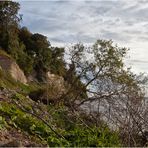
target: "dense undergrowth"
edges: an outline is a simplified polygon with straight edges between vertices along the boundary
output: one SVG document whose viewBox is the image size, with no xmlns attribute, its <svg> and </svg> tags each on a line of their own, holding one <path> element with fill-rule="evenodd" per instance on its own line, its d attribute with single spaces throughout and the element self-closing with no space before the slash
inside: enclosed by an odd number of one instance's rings
<svg viewBox="0 0 148 148">
<path fill-rule="evenodd" d="M 66 107 L 62 106 L 58 107 L 39 105 L 38 104 L 36 109 L 35 110 L 35 105 L 33 101 L 27 100 L 29 99 L 25 97 L 22 95 L 18 94 L 9 99 L 11 100 L 1 102 L 0 109 L 1 116 L 0 114 L 1 123 L 0 121 L 1 128 L 8 124 L 8 125 L 19 129 L 41 139 L 41 141 L 46 142 L 50 146 L 120 146 L 119 137 L 118 139 L 118 134 L 112 131 L 110 131 L 108 127 L 102 124 L 100 127 L 97 127 L 92 124 L 93 125 L 89 125 L 88 124 L 89 128 L 77 117 L 70 112 Z M 50 125 L 54 130 L 55 131 L 51 130 Z M 24 107 L 24 105 L 21 104 L 25 104 L 22 102 L 26 102 Z M 43 109 L 38 109 L 41 108 Z"/>
<path fill-rule="evenodd" d="M 36 84 L 25 85 L 12 79 L 10 75 L 5 72 L 1 70 L 0 73 L 0 84 L 1 92 L 4 92 L 4 96 L 0 103 L 0 130 L 3 130 L 5 128 L 12 127 L 22 131 L 22 132 L 26 132 L 31 136 L 33 136 L 40 140 L 40 143 L 45 143 L 51 146 L 120 146 L 120 141 L 118 137 L 118 133 L 110 130 L 102 121 L 101 125 L 97 126 L 92 122 L 90 122 L 91 118 L 84 114 L 81 118 L 67 107 L 64 105 L 51 105 L 53 104 L 47 106 L 40 102 L 36 102 L 32 100 L 28 97 L 28 94 L 33 91 L 37 91 L 43 87 Z"/>
</svg>

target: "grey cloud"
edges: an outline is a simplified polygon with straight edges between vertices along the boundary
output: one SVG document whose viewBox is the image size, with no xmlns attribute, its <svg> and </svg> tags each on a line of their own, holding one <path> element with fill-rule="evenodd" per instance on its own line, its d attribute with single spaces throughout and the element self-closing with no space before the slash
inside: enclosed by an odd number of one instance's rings
<svg viewBox="0 0 148 148">
<path fill-rule="evenodd" d="M 141 36 L 137 38 L 142 41 L 147 41 L 148 43 L 148 36 Z"/>
<path fill-rule="evenodd" d="M 98 38 L 95 36 L 93 36 L 85 34 L 80 32 L 81 33 L 78 33 L 76 34 L 77 38 L 80 42 L 90 43 L 94 43 L 94 41 Z"/>
<path fill-rule="evenodd" d="M 128 34 L 137 35 L 143 34 L 142 33 L 142 31 L 138 30 L 129 30 L 125 29 L 124 32 Z"/>
<path fill-rule="evenodd" d="M 76 43 L 80 42 L 87 43 L 94 43 L 96 41 L 96 37 L 91 36 L 86 34 L 82 32 L 78 32 L 72 33 L 74 34 L 67 32 L 69 33 L 64 33 L 56 36 L 54 37 L 50 37 L 50 34 L 48 37 L 50 41 L 64 43 Z"/>
<path fill-rule="evenodd" d="M 120 41 L 125 42 L 130 42 L 131 38 L 129 35 L 126 35 L 120 34 L 117 32 L 115 32 L 107 30 L 101 30 L 102 32 L 101 38 L 102 37 L 106 39 L 112 39 L 118 41 L 116 40 Z"/>
<path fill-rule="evenodd" d="M 54 42 L 61 43 L 65 43 L 65 41 L 61 39 L 58 38 L 60 37 L 48 37 L 49 41 Z"/>
<path fill-rule="evenodd" d="M 57 1 L 51 0 L 53 1 L 21 1 L 21 9 L 20 13 L 24 14 L 24 20 L 22 25 L 27 26 L 31 31 L 40 33 L 44 34 L 48 37 L 49 41 L 59 44 L 78 42 L 80 41 L 86 43 L 94 43 L 98 38 L 107 39 L 111 39 L 117 43 L 120 43 L 136 50 L 136 55 L 131 52 L 131 57 L 137 57 L 136 60 L 131 60 L 127 63 L 135 69 L 139 71 L 148 71 L 148 61 L 144 60 L 142 54 L 147 54 L 148 42 L 148 30 L 147 32 L 148 24 L 148 0 L 137 0 L 133 1 L 119 0 L 110 0 L 106 1 L 102 0 L 96 1 L 83 1 L 85 0 L 77 1 L 70 0 L 62 1 L 64 0 Z M 139 49 L 145 49 L 143 53 Z"/>
<path fill-rule="evenodd" d="M 135 20 L 125 20 L 124 23 L 128 26 L 133 26 L 135 24 Z"/>
<path fill-rule="evenodd" d="M 133 63 L 136 64 L 134 63 L 144 64 L 148 64 L 148 61 L 142 60 L 131 60 L 129 61 Z"/>
<path fill-rule="evenodd" d="M 31 22 L 30 20 L 29 28 L 34 31 L 43 33 L 47 32 L 47 34 L 54 33 L 56 34 L 60 32 L 64 32 L 68 34 L 81 31 L 83 28 L 91 26 L 98 24 L 98 31 L 97 31 L 103 38 L 107 38 L 114 39 L 118 41 L 129 41 L 131 37 L 122 33 L 122 27 L 134 25 L 134 24 L 136 20 L 132 19 L 127 19 L 127 14 L 131 16 L 136 9 L 137 11 L 137 5 L 135 4 L 132 6 L 124 8 L 126 4 L 122 1 L 103 1 L 81 2 L 68 1 L 70 2 L 64 1 L 55 1 L 57 2 L 49 1 L 51 2 L 48 1 L 44 2 L 22 2 L 25 6 L 29 6 L 25 9 L 27 10 L 27 14 L 25 22 L 27 22 L 29 16 L 32 15 L 33 17 Z M 92 34 L 91 37 L 85 36 L 76 35 L 80 38 L 79 39 L 89 42 L 90 42 L 99 34 Z M 121 28 L 118 32 L 112 31 L 113 27 L 117 27 L 120 26 Z M 102 30 L 102 28 L 110 29 L 111 30 L 107 32 Z M 74 39 L 71 40 L 77 39 L 77 37 L 70 36 Z M 65 37 L 65 42 L 67 42 L 66 39 Z M 86 28 L 86 32 L 88 31 Z"/>
</svg>

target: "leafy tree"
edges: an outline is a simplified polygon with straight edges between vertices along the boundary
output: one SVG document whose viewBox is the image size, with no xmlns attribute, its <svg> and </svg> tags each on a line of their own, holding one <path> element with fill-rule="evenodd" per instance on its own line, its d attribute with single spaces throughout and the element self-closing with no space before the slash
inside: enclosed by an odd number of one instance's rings
<svg viewBox="0 0 148 148">
<path fill-rule="evenodd" d="M 19 37 L 21 41 L 22 41 L 26 48 L 24 49 L 25 53 L 29 56 L 28 58 L 32 59 L 32 61 L 33 65 L 31 69 L 33 69 L 38 73 L 37 76 L 40 79 L 42 79 L 42 77 L 45 77 L 45 73 L 50 70 L 49 69 L 49 68 L 51 60 L 51 55 L 50 44 L 48 40 L 47 41 L 47 37 L 37 33 L 36 34 L 32 34 L 26 27 L 24 27 L 20 29 L 19 33 Z"/>
<path fill-rule="evenodd" d="M 16 60 L 19 65 L 25 72 L 26 73 L 28 73 L 30 70 L 27 70 L 27 66 L 28 68 L 29 69 L 31 63 L 29 63 L 29 58 L 24 51 L 26 49 L 25 45 L 21 42 L 18 35 L 19 31 L 19 23 L 22 17 L 18 16 L 18 12 L 20 8 L 20 7 L 19 3 L 11 1 L 4 1 L 0 2 L 0 3 L 0 37 L 1 35 L 0 41 L 0 45 L 4 51 L 5 50 L 8 53 Z"/>
<path fill-rule="evenodd" d="M 64 58 L 64 51 L 65 53 L 64 48 L 52 47 L 51 50 L 52 56 L 50 66 L 50 71 L 55 74 L 62 76 L 64 76 L 66 72 L 66 68 Z"/>
<path fill-rule="evenodd" d="M 0 42 L 0 46 L 4 49 L 8 51 L 6 52 L 10 52 L 11 48 L 15 48 L 14 46 L 18 47 L 17 46 L 17 44 L 18 44 L 16 40 L 17 40 L 17 34 L 19 22 L 21 19 L 21 17 L 17 15 L 18 13 L 18 11 L 20 7 L 19 3 L 10 1 L 1 1 L 0 4 L 0 37 L 1 35 Z"/>
<path fill-rule="evenodd" d="M 24 70 L 25 74 L 30 74 L 33 69 L 37 72 L 37 76 L 39 79 L 43 77 L 45 77 L 46 73 L 50 69 L 53 73 L 61 75 L 64 75 L 65 71 L 65 67 L 64 63 L 63 58 L 64 49 L 56 48 L 51 48 L 51 46 L 48 40 L 47 41 L 47 37 L 37 33 L 33 34 L 25 27 L 19 29 L 19 23 L 22 18 L 18 15 L 18 11 L 20 7 L 19 3 L 10 1 L 4 1 L 0 3 L 0 37 L 1 35 L 0 41 L 0 45 L 2 49 L 6 51 L 16 60 L 20 67 Z"/>
<path fill-rule="evenodd" d="M 11 1 L 1 1 L 0 6 L 0 22 L 1 26 L 10 26 L 8 25 L 13 26 L 11 25 L 17 26 L 19 21 L 20 21 L 21 18 L 17 15 L 18 13 L 18 9 L 19 11 L 20 7 L 19 3 Z"/>
<path fill-rule="evenodd" d="M 23 41 L 23 43 L 25 46 L 26 47 L 25 52 L 26 52 L 30 55 L 32 55 L 31 50 L 32 52 L 31 48 L 32 50 L 32 45 L 31 47 L 32 43 L 31 38 L 32 34 L 28 29 L 27 27 L 22 27 L 19 31 L 19 38 L 22 43 Z"/>
<path fill-rule="evenodd" d="M 81 44 L 77 44 L 70 49 L 70 54 L 69 59 L 72 65 L 67 72 L 67 80 L 71 83 L 70 87 L 66 93 L 62 97 L 68 99 L 71 107 L 74 107 L 74 104 L 76 104 L 75 108 L 78 109 L 78 107 L 86 103 L 87 102 L 90 106 L 90 110 L 92 112 L 94 119 L 98 124 L 98 121 L 105 120 L 108 125 L 121 130 L 120 132 L 124 145 L 133 146 L 137 146 L 138 142 L 136 138 L 139 136 L 139 133 L 143 133 L 143 127 L 145 127 L 146 118 L 144 101 L 144 96 L 145 94 L 142 86 L 147 83 L 147 78 L 142 75 L 138 76 L 131 72 L 130 68 L 126 68 L 123 61 L 128 49 L 118 47 L 117 45 L 113 45 L 112 41 L 101 40 L 97 40 L 95 44 L 91 47 L 87 48 Z M 81 80 L 83 87 L 78 87 L 81 85 L 75 85 Z M 86 91 L 87 95 L 85 98 L 80 96 Z M 95 108 L 94 106 L 91 110 L 91 104 L 95 104 Z M 75 90 L 75 94 L 72 94 L 73 90 Z M 96 116 L 93 115 L 96 114 Z"/>
<path fill-rule="evenodd" d="M 18 55 L 19 59 L 18 57 L 17 62 L 22 70 L 23 70 L 26 76 L 30 74 L 33 70 L 33 67 L 34 61 L 28 54 L 23 51 L 19 51 L 21 52 L 18 52 Z"/>
<path fill-rule="evenodd" d="M 45 77 L 45 73 L 50 70 L 49 69 L 51 58 L 51 51 L 49 47 L 50 45 L 49 40 L 48 42 L 47 37 L 37 33 L 38 34 L 33 34 L 31 37 L 31 46 L 30 48 L 32 56 L 34 59 L 34 67 L 37 72 L 38 76 L 39 79 Z"/>
<path fill-rule="evenodd" d="M 29 55 L 29 57 L 33 59 L 34 63 L 33 68 L 34 69 L 37 71 L 38 75 L 37 77 L 42 79 L 42 77 L 45 77 L 47 71 L 49 71 L 52 73 L 64 76 L 66 70 L 65 66 L 64 57 L 64 48 L 52 47 L 47 39 L 47 37 L 37 33 L 36 34 L 32 34 L 26 27 L 24 27 L 20 29 L 19 34 L 19 38 L 20 40 L 25 46 L 26 47 L 24 51 Z"/>
<path fill-rule="evenodd" d="M 116 45 L 114 46 L 112 41 L 101 40 L 97 40 L 97 42 L 91 47 L 87 48 L 81 44 L 77 44 L 70 49 L 70 59 L 71 63 L 75 69 L 76 77 L 73 77 L 74 74 L 70 74 L 72 71 L 68 71 L 67 75 L 67 79 L 72 80 L 70 87 L 67 92 L 63 97 L 68 98 L 73 102 L 76 100 L 79 100 L 79 105 L 85 104 L 83 103 L 88 102 L 96 102 L 97 105 L 100 101 L 104 106 L 104 110 L 99 111 L 99 114 L 106 111 L 106 116 L 110 117 L 111 115 L 116 106 L 112 105 L 115 103 L 124 104 L 128 101 L 130 105 L 131 104 L 137 104 L 143 97 L 143 93 L 141 89 L 141 84 L 137 80 L 137 76 L 130 71 L 130 69 L 125 67 L 124 64 L 123 59 L 126 55 L 128 49 L 124 48 L 121 48 Z M 81 85 L 76 85 L 80 79 L 84 87 L 78 87 Z M 86 92 L 87 93 L 87 97 L 82 98 L 81 95 Z M 74 89 L 76 93 L 73 97 L 70 95 Z"/>
</svg>

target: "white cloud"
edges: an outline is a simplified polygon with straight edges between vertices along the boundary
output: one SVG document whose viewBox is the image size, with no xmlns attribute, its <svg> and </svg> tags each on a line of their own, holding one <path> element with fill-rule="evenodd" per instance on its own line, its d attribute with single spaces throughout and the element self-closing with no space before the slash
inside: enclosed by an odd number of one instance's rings
<svg viewBox="0 0 148 148">
<path fill-rule="evenodd" d="M 24 14 L 23 19 L 24 19 L 22 24 L 26 26 L 33 32 L 38 32 L 48 36 L 50 43 L 59 44 L 66 44 L 80 41 L 86 43 L 93 43 L 99 38 L 107 39 L 111 39 L 120 45 L 125 46 L 131 48 L 131 51 L 129 53 L 131 59 L 127 61 L 127 65 L 132 65 L 134 71 L 143 71 L 148 72 L 148 63 L 146 62 L 148 53 L 148 30 L 147 32 L 148 24 L 148 1 L 146 0 L 137 1 L 131 0 L 110 0 L 106 1 L 102 0 L 94 1 L 74 1 L 70 0 L 64 1 L 63 0 L 59 1 L 49 0 L 51 1 L 20 1 L 21 7 L 21 12 L 19 12 Z M 139 61 L 143 60 L 143 63 Z"/>
</svg>

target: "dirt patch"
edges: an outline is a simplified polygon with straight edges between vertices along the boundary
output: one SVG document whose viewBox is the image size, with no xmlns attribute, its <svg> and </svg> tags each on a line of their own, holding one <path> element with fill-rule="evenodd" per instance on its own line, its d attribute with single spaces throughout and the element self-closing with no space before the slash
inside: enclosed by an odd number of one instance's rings
<svg viewBox="0 0 148 148">
<path fill-rule="evenodd" d="M 41 141 L 37 138 L 32 137 L 26 133 L 24 133 L 21 131 L 14 128 L 9 127 L 11 128 L 7 129 L 6 128 L 1 130 L 0 131 L 0 147 L 41 147 L 45 146 L 43 147 L 48 146 L 44 144 L 40 142 Z"/>
</svg>

